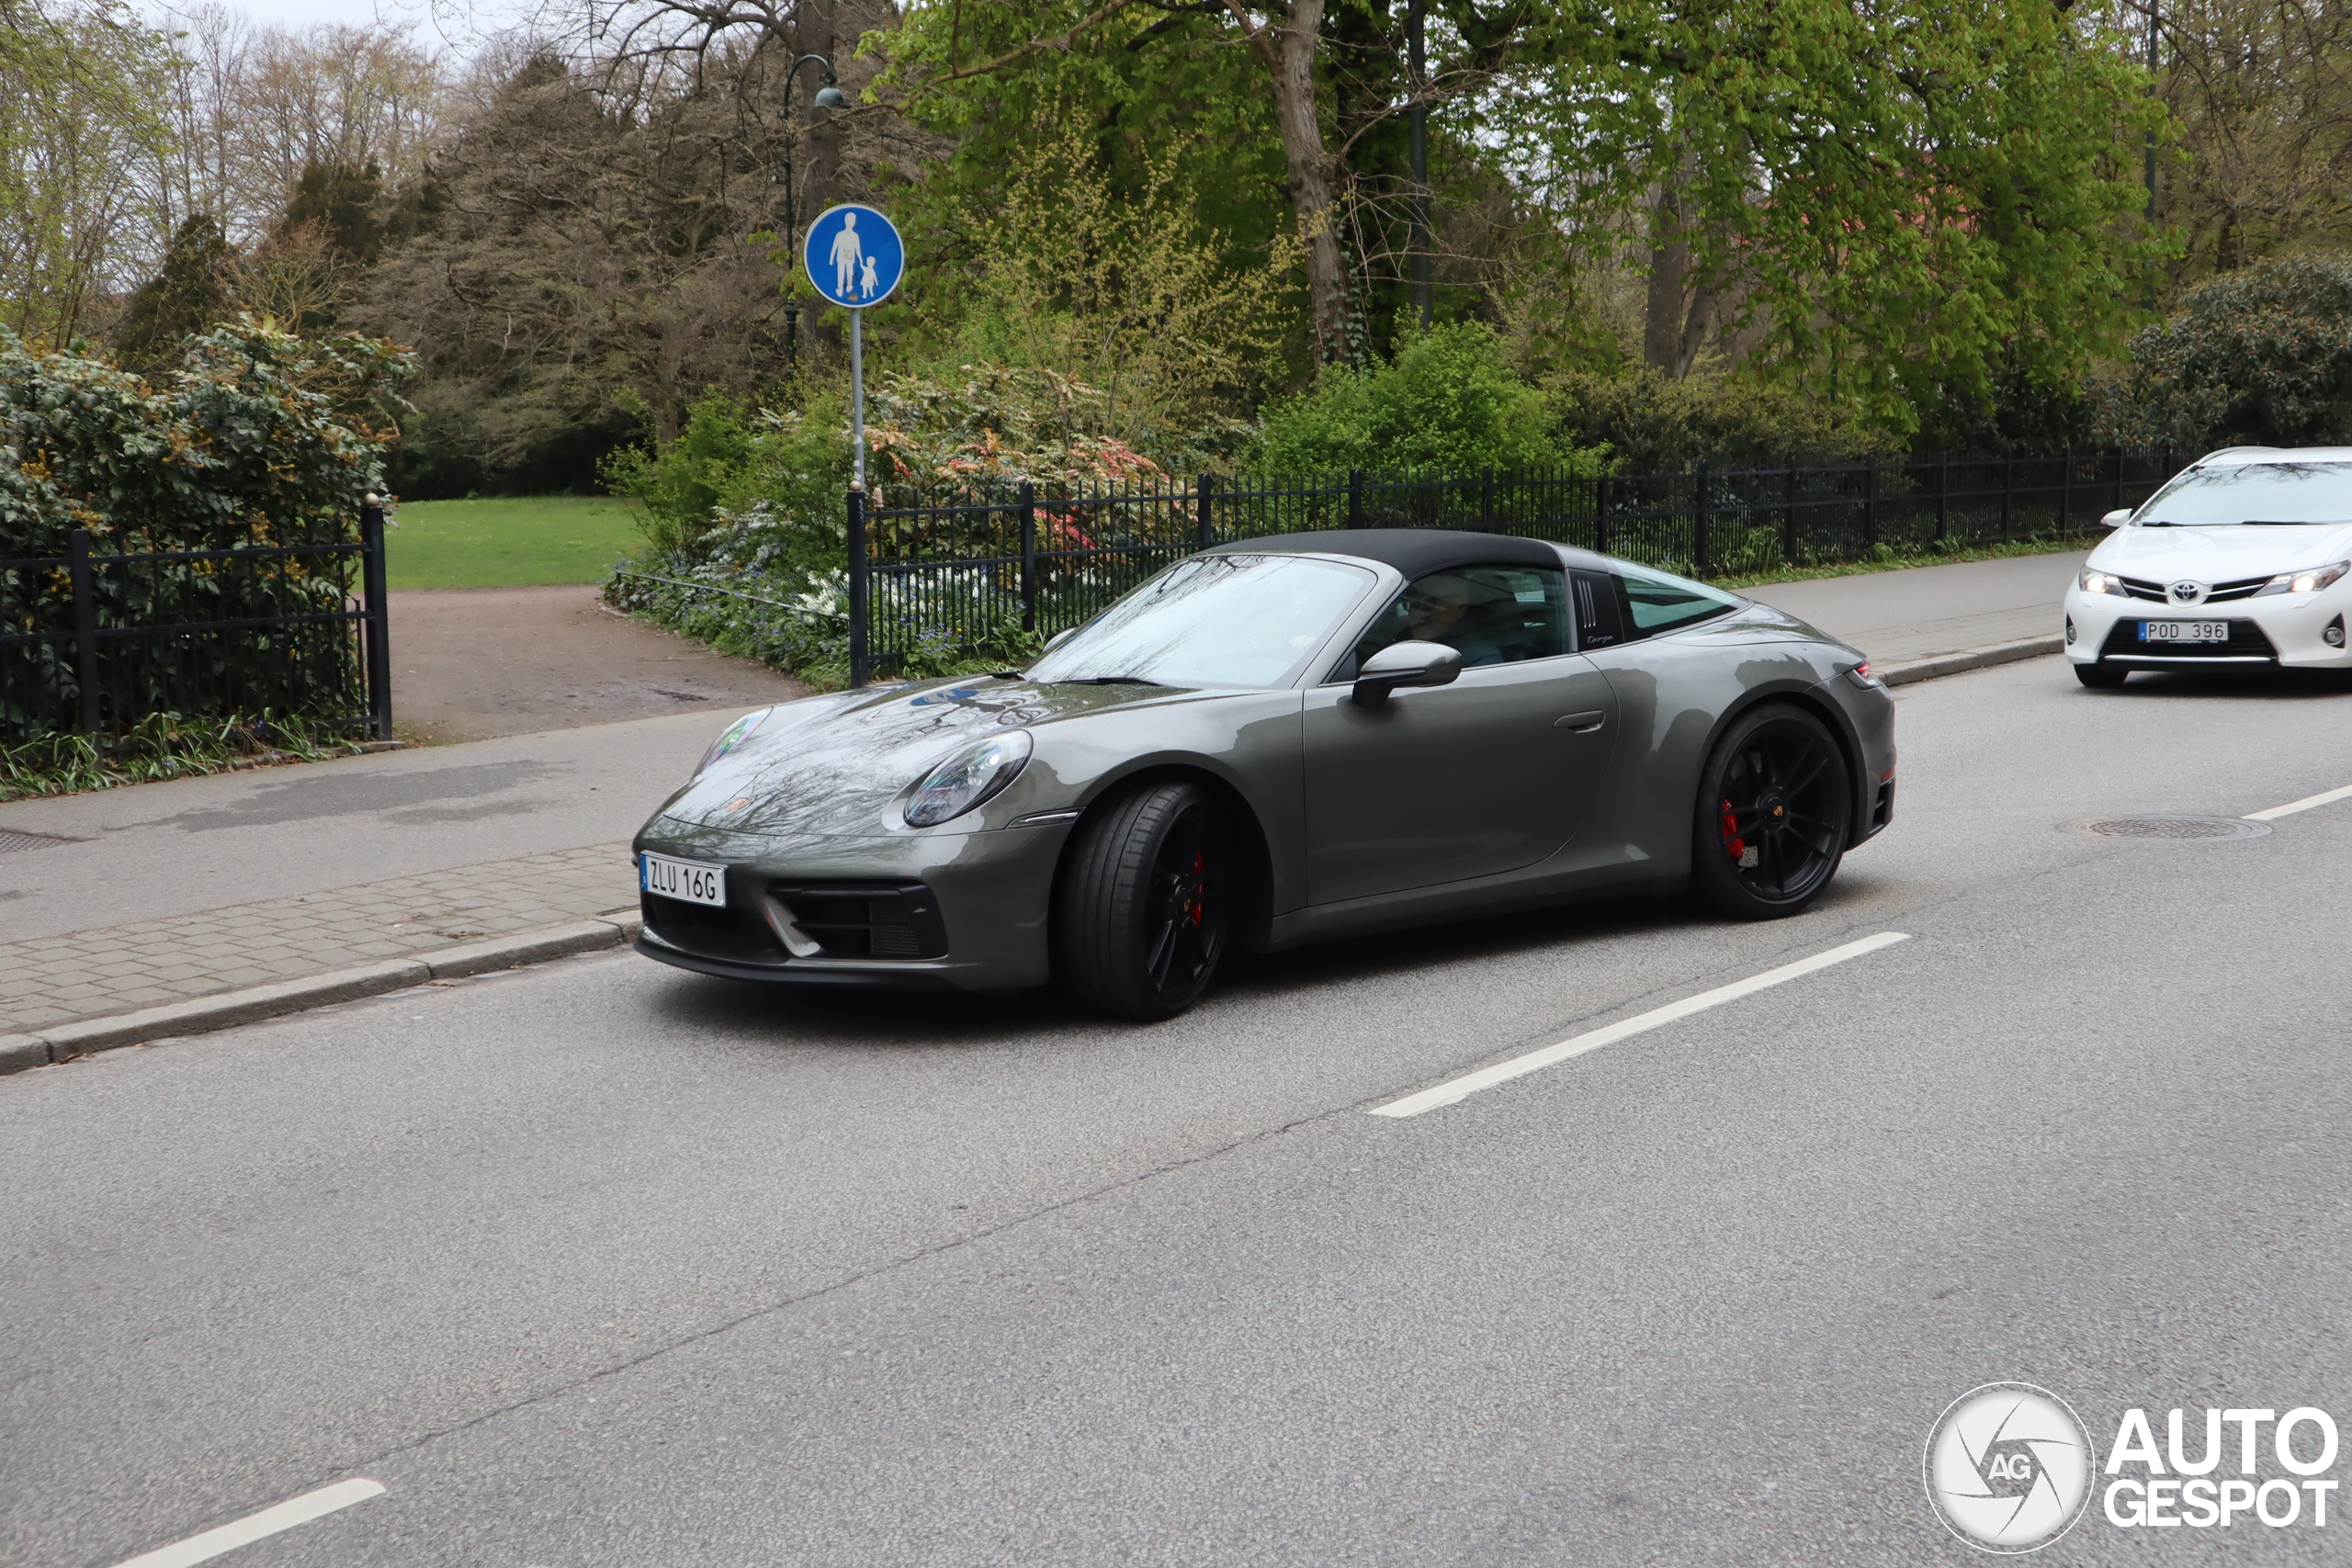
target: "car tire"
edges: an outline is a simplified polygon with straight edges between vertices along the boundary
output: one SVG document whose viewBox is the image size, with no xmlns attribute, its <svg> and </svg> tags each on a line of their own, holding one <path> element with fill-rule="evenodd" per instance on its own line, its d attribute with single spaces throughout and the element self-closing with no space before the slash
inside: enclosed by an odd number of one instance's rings
<svg viewBox="0 0 2352 1568">
<path fill-rule="evenodd" d="M 2128 669 L 2096 663 L 2077 662 L 2073 666 L 2075 676 L 2083 686 L 2097 689 L 2112 689 L 2123 685 L 2130 672 Z"/>
<path fill-rule="evenodd" d="M 1098 805 L 1081 822 L 1068 852 L 1054 909 L 1057 968 L 1062 984 L 1082 1007 L 1115 1017 L 1152 1022 L 1172 1017 L 1193 1005 L 1211 982 L 1223 956 L 1239 884 L 1232 833 L 1217 800 L 1198 784 L 1168 782 L 1147 784 Z"/>
<path fill-rule="evenodd" d="M 1751 920 L 1798 914 L 1814 903 L 1833 880 L 1851 834 L 1853 789 L 1844 753 L 1826 724 L 1804 707 L 1769 703 L 1739 716 L 1717 742 L 1702 771 L 1695 814 L 1691 891 L 1702 904 L 1723 916 Z"/>
</svg>

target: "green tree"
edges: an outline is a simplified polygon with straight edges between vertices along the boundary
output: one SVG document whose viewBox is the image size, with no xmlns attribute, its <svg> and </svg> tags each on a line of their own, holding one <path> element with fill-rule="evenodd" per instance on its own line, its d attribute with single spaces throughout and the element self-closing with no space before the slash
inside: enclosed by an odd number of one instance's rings
<svg viewBox="0 0 2352 1568">
<path fill-rule="evenodd" d="M 232 285 L 239 261 L 238 252 L 227 242 L 217 218 L 206 212 L 188 218 L 175 231 L 157 274 L 134 291 L 111 335 L 119 362 L 134 369 L 152 370 L 178 363 L 182 341 L 233 317 L 238 310 Z"/>
<path fill-rule="evenodd" d="M 1463 322 L 1403 333 L 1392 359 L 1366 367 L 1328 366 L 1313 389 L 1268 410 L 1254 457 L 1260 466 L 1280 473 L 1320 473 L 1350 468 L 1467 473 L 1487 465 L 1508 468 L 1569 462 L 1597 467 L 1594 458 L 1556 439 L 1543 393 L 1508 371 L 1496 333 L 1481 323 Z"/>
<path fill-rule="evenodd" d="M 1697 6 L 1555 6 L 1504 70 L 1516 88 L 1485 98 L 1485 133 L 1518 149 L 1536 189 L 1565 225 L 1632 233 L 1650 269 L 1645 357 L 1673 374 L 1687 374 L 1709 329 L 1769 378 L 1822 387 L 1829 399 L 1897 432 L 1914 427 L 1922 404 L 1992 397 L 1994 366 L 2006 362 L 2040 388 L 2070 385 L 2128 328 L 2146 271 L 2169 247 L 2139 221 L 2142 139 L 2165 123 L 2122 32 L 2046 5 L 1984 0 L 1855 6 L 1833 0 L 1704 0 Z"/>
<path fill-rule="evenodd" d="M 94 306 L 107 291 L 127 286 L 135 256 L 153 232 L 157 171 L 172 142 L 158 107 L 167 98 L 175 66 L 165 40 L 119 0 L 0 0 L 0 323 L 28 338 L 66 343 L 86 328 Z"/>
<path fill-rule="evenodd" d="M 2171 319 L 2143 330 L 2132 341 L 2129 370 L 2101 389 L 2101 435 L 2117 444 L 2170 447 L 2186 454 L 2238 444 L 2296 446 L 2352 442 L 2352 257 L 2290 258 L 2227 275 L 2192 290 Z"/>
</svg>

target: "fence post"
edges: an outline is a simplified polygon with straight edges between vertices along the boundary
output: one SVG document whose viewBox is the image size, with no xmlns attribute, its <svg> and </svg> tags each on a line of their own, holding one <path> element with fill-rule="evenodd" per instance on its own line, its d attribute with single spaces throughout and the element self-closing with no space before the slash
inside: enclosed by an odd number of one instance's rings
<svg viewBox="0 0 2352 1568">
<path fill-rule="evenodd" d="M 1363 521 L 1362 496 L 1363 474 L 1362 470 L 1351 468 L 1350 472 L 1347 524 L 1350 528 L 1361 527 Z"/>
<path fill-rule="evenodd" d="M 384 532 L 385 521 L 380 498 L 371 493 L 366 497 L 360 511 L 362 554 L 363 618 L 369 725 L 375 739 L 392 739 L 391 673 L 388 636 L 389 624 Z"/>
<path fill-rule="evenodd" d="M 1489 465 L 1482 469 L 1481 507 L 1481 531 L 1490 533 L 1494 531 L 1495 514 L 1495 469 Z"/>
<path fill-rule="evenodd" d="M 1940 547 L 1946 543 L 1948 532 L 1950 459 L 1949 450 L 1939 453 L 1939 468 L 1935 542 Z"/>
<path fill-rule="evenodd" d="M 1877 479 L 1878 471 L 1876 456 L 1873 452 L 1866 458 L 1865 487 L 1863 512 L 1863 541 L 1866 547 L 1874 547 L 1878 540 L 1877 513 Z"/>
<path fill-rule="evenodd" d="M 95 738 L 98 734 L 100 723 L 100 695 L 97 682 L 95 600 L 87 529 L 75 528 L 70 535 L 70 572 L 74 608 L 76 667 L 83 729 Z"/>
<path fill-rule="evenodd" d="M 1023 625 L 1023 632 L 1034 632 L 1035 627 L 1036 592 L 1036 540 L 1034 483 L 1024 479 L 1020 482 L 1018 491 L 1021 534 Z"/>
<path fill-rule="evenodd" d="M 1797 490 L 1797 471 L 1793 454 L 1788 454 L 1784 479 L 1784 499 L 1782 524 L 1784 565 L 1794 567 L 1797 559 L 1796 495 Z"/>
<path fill-rule="evenodd" d="M 2001 536 L 2004 543 L 2012 542 L 2012 497 L 2014 492 L 2016 462 L 2014 449 L 2005 451 L 2001 502 Z"/>
<path fill-rule="evenodd" d="M 2110 509 L 2120 509 L 2123 504 L 2123 449 L 2120 446 L 2115 449 L 2113 459 L 2113 479 Z"/>
<path fill-rule="evenodd" d="M 1694 493 L 1694 521 L 1693 542 L 1694 575 L 1703 581 L 1709 574 L 1708 504 L 1707 485 L 1709 474 L 1709 462 L 1702 457 L 1696 471 Z"/>
<path fill-rule="evenodd" d="M 2058 518 L 2058 537 L 2064 538 L 2070 525 L 2072 471 L 2071 446 L 2062 447 L 2062 468 Z"/>
<path fill-rule="evenodd" d="M 1608 474 L 1604 471 L 1595 480 L 1595 554 L 1609 555 L 1608 514 L 1610 482 Z"/>
<path fill-rule="evenodd" d="M 867 556 L 866 498 L 863 490 L 854 486 L 847 492 L 847 544 L 849 580 L 850 685 L 856 689 L 867 684 L 870 674 L 869 574 Z"/>
<path fill-rule="evenodd" d="M 1197 540 L 1198 548 L 1204 550 L 1211 548 L 1215 543 L 1212 513 L 1213 475 L 1204 471 L 1198 478 L 1196 485 Z"/>
</svg>

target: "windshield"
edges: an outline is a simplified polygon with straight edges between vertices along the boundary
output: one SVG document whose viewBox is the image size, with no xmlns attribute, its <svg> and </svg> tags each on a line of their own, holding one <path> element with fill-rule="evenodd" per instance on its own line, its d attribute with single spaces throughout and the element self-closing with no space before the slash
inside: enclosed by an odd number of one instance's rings
<svg viewBox="0 0 2352 1568">
<path fill-rule="evenodd" d="M 2352 520 L 2352 463 L 2267 462 L 2232 467 L 2195 469 L 2178 476 L 2140 509 L 2134 526 L 2197 526 L 2272 524 L 2330 524 Z"/>
<path fill-rule="evenodd" d="M 1040 682 L 1132 679 L 1167 685 L 1271 687 L 1283 684 L 1375 581 L 1372 572 L 1339 563 L 1286 556 L 1216 555 L 1182 561 L 1124 598 L 1030 667 L 1027 678 Z"/>
</svg>

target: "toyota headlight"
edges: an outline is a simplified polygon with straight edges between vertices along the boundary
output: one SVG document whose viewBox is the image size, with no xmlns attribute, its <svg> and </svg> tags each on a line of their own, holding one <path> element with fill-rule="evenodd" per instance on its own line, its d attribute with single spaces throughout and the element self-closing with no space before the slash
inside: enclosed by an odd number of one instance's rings
<svg viewBox="0 0 2352 1568">
<path fill-rule="evenodd" d="M 2327 566 L 2278 574 L 2267 581 L 2253 596 L 2258 597 L 2292 592 L 2299 593 L 2312 592 L 2327 587 L 2345 576 L 2347 570 L 2352 569 L 2352 561 L 2341 561 Z"/>
<path fill-rule="evenodd" d="M 712 744 L 695 768 L 694 776 L 698 778 L 716 762 L 745 743 L 773 710 L 764 709 L 742 716 L 730 725 Z"/>
<path fill-rule="evenodd" d="M 2119 596 L 2129 596 L 2121 577 L 2112 573 L 2096 570 L 2086 569 L 2079 573 L 2078 585 L 2084 592 L 2093 594 L 2111 594 Z"/>
<path fill-rule="evenodd" d="M 933 769 L 916 788 L 902 815 L 910 827 L 927 827 L 944 822 L 984 803 L 1012 783 L 1032 753 L 1032 741 L 1028 731 L 1013 729 L 965 748 Z"/>
</svg>

